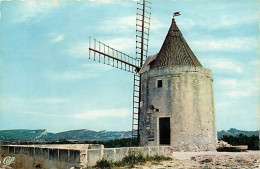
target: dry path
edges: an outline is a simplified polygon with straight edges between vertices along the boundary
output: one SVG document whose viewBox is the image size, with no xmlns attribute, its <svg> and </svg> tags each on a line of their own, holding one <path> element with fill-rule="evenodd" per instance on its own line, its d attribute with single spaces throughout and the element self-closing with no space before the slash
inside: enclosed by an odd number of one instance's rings
<svg viewBox="0 0 260 169">
<path fill-rule="evenodd" d="M 173 156 L 173 160 L 160 162 L 159 164 L 149 162 L 144 165 L 140 166 L 136 166 L 136 168 L 145 169 L 163 169 L 170 168 L 174 169 L 174 168 L 178 169 L 181 168 L 185 169 L 192 168 L 226 168 L 247 168 L 260 168 L 260 151 L 250 151 L 246 152 L 175 152 Z"/>
</svg>

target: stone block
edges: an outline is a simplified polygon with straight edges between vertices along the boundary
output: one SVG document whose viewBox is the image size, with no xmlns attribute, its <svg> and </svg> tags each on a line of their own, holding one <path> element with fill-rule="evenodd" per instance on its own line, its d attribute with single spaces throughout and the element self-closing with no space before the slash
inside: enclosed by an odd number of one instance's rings
<svg viewBox="0 0 260 169">
<path fill-rule="evenodd" d="M 135 155 L 142 154 L 144 156 L 150 155 L 149 154 L 149 148 L 147 147 L 130 147 L 128 153 L 129 154 L 137 154 Z"/>
<path fill-rule="evenodd" d="M 35 147 L 35 157 L 37 157 L 42 158 L 43 156 L 42 148 Z"/>
<path fill-rule="evenodd" d="M 80 150 L 69 150 L 69 162 L 72 163 L 79 164 L 80 162 Z"/>
<path fill-rule="evenodd" d="M 15 151 L 14 147 L 10 146 L 9 147 L 9 152 L 10 154 L 14 154 L 15 152 Z"/>
<path fill-rule="evenodd" d="M 88 149 L 87 152 L 87 165 L 89 166 L 93 166 L 95 165 L 97 161 L 101 160 L 103 157 L 101 156 L 102 154 L 103 149 Z"/>
<path fill-rule="evenodd" d="M 159 146 L 158 149 L 158 155 L 163 156 L 164 156 L 164 150 L 165 146 Z"/>
<path fill-rule="evenodd" d="M 150 156 L 154 156 L 159 154 L 159 150 L 158 146 L 153 146 L 151 147 L 150 148 L 150 153 L 149 151 Z"/>
<path fill-rule="evenodd" d="M 115 161 L 121 161 L 124 157 L 128 155 L 128 149 L 130 148 L 116 148 L 115 151 L 115 159 L 114 157 Z"/>
<path fill-rule="evenodd" d="M 109 161 L 114 161 L 115 159 L 115 149 L 113 148 L 105 148 L 104 151 L 104 159 L 111 160 Z"/>
<path fill-rule="evenodd" d="M 15 147 L 15 154 L 21 154 L 22 147 Z"/>
<path fill-rule="evenodd" d="M 49 160 L 58 161 L 59 160 L 59 156 L 58 149 L 49 149 Z"/>
<path fill-rule="evenodd" d="M 22 154 L 29 155 L 29 147 L 22 147 L 21 152 Z"/>
<path fill-rule="evenodd" d="M 80 165 L 86 167 L 87 167 L 87 150 L 80 150 Z"/>
<path fill-rule="evenodd" d="M 61 161 L 68 162 L 69 160 L 69 150 L 67 149 L 59 149 L 59 161 Z"/>
<path fill-rule="evenodd" d="M 164 148 L 164 152 L 163 156 L 168 157 L 172 157 L 173 151 L 173 149 L 169 146 L 165 146 Z"/>
<path fill-rule="evenodd" d="M 1 146 L 1 148 L 0 149 L 6 151 L 4 152 L 8 153 L 8 146 Z"/>
<path fill-rule="evenodd" d="M 28 148 L 29 154 L 30 157 L 34 157 L 34 147 L 30 147 Z"/>
<path fill-rule="evenodd" d="M 49 160 L 49 149 L 47 148 L 42 148 L 42 152 L 43 158 Z"/>
<path fill-rule="evenodd" d="M 104 145 L 98 144 L 90 144 L 88 147 L 88 149 L 103 149 L 104 147 Z"/>
</svg>

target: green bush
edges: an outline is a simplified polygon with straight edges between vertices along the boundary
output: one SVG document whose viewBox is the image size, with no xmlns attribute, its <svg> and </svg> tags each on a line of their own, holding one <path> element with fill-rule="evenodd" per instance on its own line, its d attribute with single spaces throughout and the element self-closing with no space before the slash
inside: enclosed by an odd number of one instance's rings
<svg viewBox="0 0 260 169">
<path fill-rule="evenodd" d="M 134 167 L 134 165 L 144 163 L 148 160 L 145 158 L 144 158 L 142 154 L 134 155 L 136 154 L 131 154 L 123 158 L 120 162 L 116 162 L 115 165 L 119 167 L 127 166 Z"/>
<path fill-rule="evenodd" d="M 254 136 L 247 136 L 243 134 L 239 134 L 238 136 L 228 136 L 224 135 L 221 139 L 222 140 L 229 143 L 230 144 L 235 146 L 238 145 L 248 145 L 248 149 L 251 150 L 259 150 L 259 140 L 258 136 L 252 135 Z"/>
<path fill-rule="evenodd" d="M 103 159 L 97 162 L 96 166 L 94 167 L 101 168 L 111 168 L 116 166 L 117 167 L 123 167 L 127 166 L 132 168 L 136 165 L 138 164 L 142 164 L 148 161 L 154 162 L 152 161 L 159 162 L 165 160 L 171 160 L 171 158 L 157 155 L 153 156 L 149 156 L 145 157 L 141 154 L 129 154 L 129 155 L 124 157 L 121 161 L 117 162 L 113 162 Z"/>
<path fill-rule="evenodd" d="M 103 169 L 106 168 L 112 168 L 114 166 L 113 162 L 103 159 L 97 162 L 95 167 Z"/>
<path fill-rule="evenodd" d="M 157 162 L 170 160 L 172 159 L 169 157 L 162 156 L 156 155 L 154 156 L 147 157 L 150 159 L 147 161 L 155 161 Z"/>
<path fill-rule="evenodd" d="M 84 144 L 103 144 L 105 148 L 111 148 L 126 147 L 135 147 L 139 145 L 136 139 L 126 138 L 121 138 L 123 139 L 119 139 L 104 141 L 85 141 Z"/>
</svg>

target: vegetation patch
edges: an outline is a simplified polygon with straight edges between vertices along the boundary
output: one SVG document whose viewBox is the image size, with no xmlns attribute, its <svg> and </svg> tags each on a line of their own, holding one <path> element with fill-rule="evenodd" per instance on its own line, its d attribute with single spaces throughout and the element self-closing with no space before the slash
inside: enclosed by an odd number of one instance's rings
<svg viewBox="0 0 260 169">
<path fill-rule="evenodd" d="M 237 135 L 239 136 L 233 136 L 229 135 L 231 136 L 222 135 L 224 136 L 220 139 L 222 140 L 229 143 L 230 144 L 234 146 L 239 145 L 248 145 L 248 149 L 251 150 L 259 150 L 259 140 L 258 136 L 252 135 L 253 136 L 249 136 L 242 134 Z"/>
<path fill-rule="evenodd" d="M 171 160 L 171 158 L 169 157 L 161 156 L 157 155 L 153 156 L 147 156 L 145 157 L 141 154 L 130 154 L 122 159 L 122 160 L 118 162 L 114 162 L 104 159 L 98 161 L 95 167 L 98 168 L 104 168 L 121 167 L 131 167 L 131 168 L 135 166 L 135 165 L 142 164 L 149 161 L 152 162 L 158 162 L 167 160 Z"/>
<path fill-rule="evenodd" d="M 85 141 L 81 143 L 73 143 L 67 140 L 59 140 L 58 142 L 54 142 L 56 141 L 45 143 L 48 144 L 100 144 L 104 145 L 105 148 L 111 148 L 128 147 L 135 147 L 139 146 L 137 139 L 127 138 L 123 138 L 119 139 L 103 141 Z"/>
</svg>

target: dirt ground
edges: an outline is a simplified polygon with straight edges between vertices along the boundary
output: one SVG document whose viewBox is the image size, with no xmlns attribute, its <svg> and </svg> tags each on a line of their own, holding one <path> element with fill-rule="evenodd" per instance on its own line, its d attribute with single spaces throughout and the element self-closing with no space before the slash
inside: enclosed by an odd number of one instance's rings
<svg viewBox="0 0 260 169">
<path fill-rule="evenodd" d="M 246 152 L 175 152 L 171 161 L 163 161 L 159 163 L 153 163 L 149 162 L 144 165 L 140 166 L 136 166 L 136 168 L 145 169 L 165 169 L 176 168 L 181 169 L 181 168 L 185 169 L 192 168 L 226 168 L 247 168 L 245 169 L 252 168 L 260 168 L 260 151 L 250 151 Z"/>
</svg>

